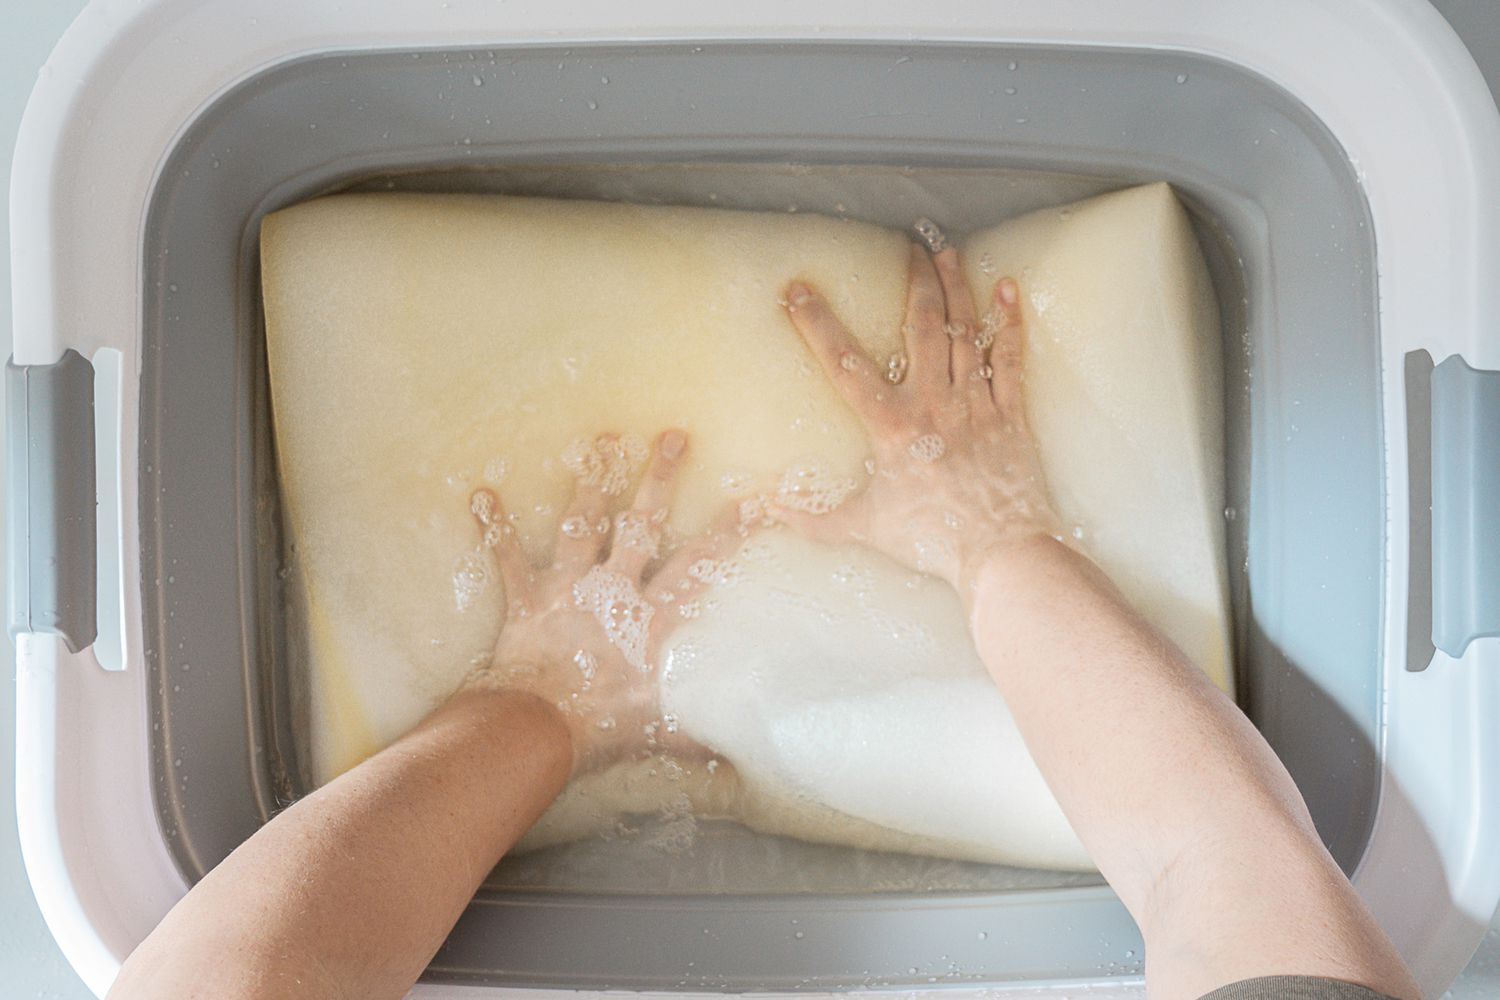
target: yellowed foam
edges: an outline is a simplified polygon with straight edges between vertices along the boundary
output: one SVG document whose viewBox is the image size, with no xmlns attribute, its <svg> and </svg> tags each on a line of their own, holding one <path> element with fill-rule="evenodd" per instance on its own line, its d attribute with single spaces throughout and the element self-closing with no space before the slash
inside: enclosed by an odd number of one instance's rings
<svg viewBox="0 0 1500 1000">
<path fill-rule="evenodd" d="M 606 429 L 647 439 L 668 425 L 688 427 L 694 438 L 670 524 L 675 538 L 700 529 L 733 494 L 772 489 L 786 467 L 816 458 L 837 474 L 862 477 L 867 442 L 783 316 L 779 292 L 793 276 L 817 283 L 860 340 L 879 357 L 898 349 L 906 270 L 905 236 L 879 227 L 821 217 L 482 196 L 377 194 L 328 197 L 271 215 L 262 227 L 262 255 L 273 402 L 287 528 L 295 544 L 312 675 L 311 738 L 315 775 L 324 781 L 411 726 L 489 654 L 502 616 L 502 596 L 491 579 L 466 611 L 454 600 L 453 569 L 477 541 L 465 501 L 475 485 L 496 485 L 519 518 L 524 546 L 539 560 L 549 551 L 570 482 L 560 454 L 574 440 Z M 1223 685 L 1229 683 L 1223 561 L 1215 308 L 1189 227 L 1170 190 L 1161 185 L 1126 191 L 995 227 L 964 244 L 976 288 L 1004 269 L 1024 280 L 1035 347 L 1027 361 L 1032 414 L 1059 507 L 1121 588 Z M 683 725 L 737 764 L 710 783 L 666 767 L 592 776 L 567 794 L 527 841 L 535 847 L 601 828 L 619 809 L 657 810 L 684 797 L 701 812 L 729 811 L 760 829 L 832 842 L 1069 867 L 1088 865 L 1075 845 L 1010 830 L 991 837 L 904 821 L 899 808 L 836 808 L 800 775 L 736 758 L 707 709 Z M 1056 813 L 1049 795 L 975 782 L 976 795 L 991 787 L 1011 810 Z M 910 727 L 913 741 L 952 726 L 939 700 Z M 830 630 L 860 627 L 829 591 Z M 1015 740 L 995 769 L 1035 768 Z M 785 556 L 798 572 L 816 564 L 816 553 L 792 547 Z M 711 691 L 726 662 L 700 668 L 698 689 Z M 838 708 L 855 728 L 873 716 L 852 701 Z M 831 664 L 857 681 L 868 664 Z M 957 778 L 907 774 L 913 786 Z M 1008 726 L 1004 712 L 974 724 Z M 774 669 L 820 669 L 798 661 Z"/>
</svg>

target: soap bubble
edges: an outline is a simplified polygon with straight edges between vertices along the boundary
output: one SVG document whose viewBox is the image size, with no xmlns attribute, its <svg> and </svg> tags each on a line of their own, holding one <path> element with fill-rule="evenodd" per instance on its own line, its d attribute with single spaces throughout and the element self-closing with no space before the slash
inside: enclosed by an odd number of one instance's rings
<svg viewBox="0 0 1500 1000">
<path fill-rule="evenodd" d="M 737 469 L 731 469 L 724 472 L 720 478 L 720 486 L 726 493 L 737 493 L 746 490 L 753 484 L 753 477 L 748 471 Z"/>
<path fill-rule="evenodd" d="M 937 461 L 945 454 L 946 446 L 944 439 L 940 435 L 933 433 L 928 433 L 918 437 L 911 442 L 908 447 L 908 453 L 918 460 L 931 463 Z"/>
<path fill-rule="evenodd" d="M 905 378 L 909 363 L 907 356 L 902 352 L 897 352 L 888 357 L 885 374 L 886 380 L 892 384 L 900 384 Z"/>
<path fill-rule="evenodd" d="M 920 217 L 913 224 L 914 232 L 932 254 L 939 253 L 947 247 L 946 237 L 936 223 L 925 217 Z"/>
<path fill-rule="evenodd" d="M 494 512 L 494 497 L 486 491 L 477 491 L 471 498 L 471 512 L 484 524 L 491 523 Z"/>
<path fill-rule="evenodd" d="M 564 451 L 561 457 L 564 464 L 584 486 L 599 488 L 607 497 L 622 494 L 628 485 L 632 467 L 640 462 L 647 453 L 645 441 L 636 435 L 625 435 L 618 438 L 601 438 L 591 442 L 585 439 L 575 439 Z"/>
<path fill-rule="evenodd" d="M 837 475 L 821 464 L 815 462 L 792 467 L 783 474 L 777 489 L 777 501 L 783 506 L 808 513 L 819 514 L 827 513 L 841 506 L 856 490 L 857 485 L 851 477 Z"/>
<path fill-rule="evenodd" d="M 738 509 L 738 528 L 742 535 L 747 533 L 747 527 L 765 516 L 765 500 L 761 497 L 750 497 L 739 502 Z"/>
<path fill-rule="evenodd" d="M 460 612 L 466 612 L 486 588 L 489 581 L 488 563 L 480 551 L 474 550 L 463 554 L 455 563 L 452 575 L 452 585 L 456 609 Z"/>
<path fill-rule="evenodd" d="M 651 559 L 657 555 L 657 541 L 651 530 L 651 526 L 648 518 L 631 510 L 619 514 L 615 523 L 615 546 L 644 553 Z"/>
<path fill-rule="evenodd" d="M 565 518 L 561 525 L 561 531 L 566 537 L 574 539 L 581 539 L 591 534 L 591 528 L 587 520 L 579 515 Z"/>
<path fill-rule="evenodd" d="M 706 585 L 732 585 L 738 581 L 741 575 L 741 566 L 734 560 L 717 560 L 704 558 L 693 562 L 688 568 L 688 575 Z"/>
<path fill-rule="evenodd" d="M 602 627 L 609 642 L 620 651 L 629 664 L 643 670 L 647 670 L 646 649 L 654 608 L 643 600 L 637 589 L 627 578 L 600 565 L 596 565 L 572 587 L 575 606 L 590 613 Z"/>
</svg>

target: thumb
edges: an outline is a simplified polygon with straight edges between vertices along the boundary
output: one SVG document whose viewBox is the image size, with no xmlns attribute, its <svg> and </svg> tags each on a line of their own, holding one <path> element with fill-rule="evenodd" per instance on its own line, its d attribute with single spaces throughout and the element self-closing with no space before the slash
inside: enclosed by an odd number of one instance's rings
<svg viewBox="0 0 1500 1000">
<path fill-rule="evenodd" d="M 866 497 L 862 494 L 846 501 L 829 512 L 815 513 L 795 508 L 772 499 L 766 502 L 766 512 L 769 523 L 783 524 L 800 536 L 812 541 L 833 544 L 849 541 L 865 541 L 863 528 L 867 506 Z"/>
</svg>

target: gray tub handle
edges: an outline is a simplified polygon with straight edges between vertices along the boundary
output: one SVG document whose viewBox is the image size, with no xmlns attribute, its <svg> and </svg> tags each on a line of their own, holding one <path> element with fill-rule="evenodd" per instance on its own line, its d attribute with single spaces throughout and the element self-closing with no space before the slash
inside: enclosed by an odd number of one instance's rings
<svg viewBox="0 0 1500 1000">
<path fill-rule="evenodd" d="M 1500 371 L 1475 370 L 1455 354 L 1435 366 L 1426 351 L 1416 351 L 1406 358 L 1410 474 L 1412 478 L 1412 604 L 1409 608 L 1409 628 L 1416 634 L 1423 623 L 1420 602 L 1424 583 L 1430 584 L 1430 645 L 1418 634 L 1409 637 L 1409 667 L 1417 669 L 1427 666 L 1415 646 L 1425 645 L 1429 660 L 1433 646 L 1451 657 L 1460 657 L 1475 638 L 1500 636 Z M 1420 542 L 1430 540 L 1430 576 L 1424 580 Z M 1430 498 L 1430 522 L 1424 515 Z M 1430 428 L 1423 442 L 1423 423 Z"/>
<path fill-rule="evenodd" d="M 52 365 L 6 365 L 6 535 L 8 571 L 7 621 L 10 634 L 39 633 L 60 636 L 73 653 L 92 645 L 96 636 L 96 504 L 93 366 L 71 349 Z"/>
</svg>

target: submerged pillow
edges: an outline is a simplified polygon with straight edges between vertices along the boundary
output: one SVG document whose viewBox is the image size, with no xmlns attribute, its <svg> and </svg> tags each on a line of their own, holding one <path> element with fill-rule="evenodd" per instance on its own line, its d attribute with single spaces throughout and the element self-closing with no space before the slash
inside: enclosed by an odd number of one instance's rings
<svg viewBox="0 0 1500 1000">
<path fill-rule="evenodd" d="M 857 338 L 877 357 L 898 351 L 905 291 L 906 237 L 890 229 L 818 216 L 489 196 L 368 194 L 324 197 L 268 216 L 262 228 L 262 263 L 274 421 L 286 527 L 294 549 L 289 626 L 310 667 L 309 736 L 315 779 L 324 782 L 402 734 L 490 655 L 503 614 L 499 583 L 469 566 L 476 540 L 466 498 L 480 484 L 499 488 L 533 557 L 546 558 L 571 485 L 562 452 L 606 429 L 645 441 L 668 425 L 688 428 L 693 440 L 673 507 L 669 538 L 694 534 L 733 496 L 773 489 L 785 470 L 814 461 L 835 477 L 866 477 L 864 432 L 806 352 L 778 300 L 794 276 L 818 285 Z M 825 547 L 771 529 L 750 538 L 732 575 L 673 636 L 663 664 L 663 708 L 680 728 L 721 756 L 712 767 L 662 760 L 634 761 L 576 781 L 523 842 L 523 850 L 608 829 L 621 814 L 673 808 L 736 818 L 755 829 L 831 843 L 1066 869 L 1091 865 L 1029 757 L 1004 704 L 975 656 L 953 591 L 855 546 Z M 1169 188 L 1159 183 L 1032 214 L 961 241 L 978 297 L 1003 273 L 1020 279 L 1028 313 L 1027 400 L 1054 499 L 1070 530 L 1134 603 L 1222 687 L 1229 687 L 1217 312 L 1189 222 Z"/>
</svg>

